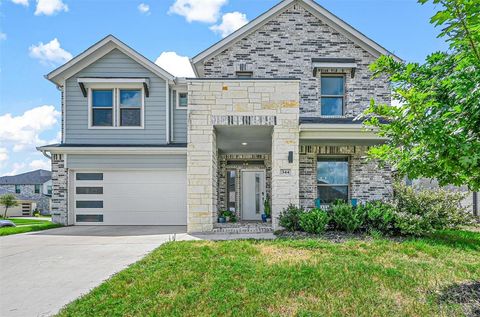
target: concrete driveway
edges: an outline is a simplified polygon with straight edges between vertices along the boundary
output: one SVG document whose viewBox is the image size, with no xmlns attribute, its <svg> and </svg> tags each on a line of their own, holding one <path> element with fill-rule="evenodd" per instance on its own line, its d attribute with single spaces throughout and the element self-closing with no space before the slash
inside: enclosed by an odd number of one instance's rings
<svg viewBox="0 0 480 317">
<path fill-rule="evenodd" d="M 40 232 L 0 237 L 0 316 L 4 317 L 15 316 L 27 317 L 34 316 L 49 316 L 58 312 L 60 308 L 93 288 L 112 275 L 138 260 L 163 243 L 174 239 L 179 240 L 199 239 L 186 234 L 186 227 L 130 226 L 79 226 L 54 229 Z"/>
</svg>

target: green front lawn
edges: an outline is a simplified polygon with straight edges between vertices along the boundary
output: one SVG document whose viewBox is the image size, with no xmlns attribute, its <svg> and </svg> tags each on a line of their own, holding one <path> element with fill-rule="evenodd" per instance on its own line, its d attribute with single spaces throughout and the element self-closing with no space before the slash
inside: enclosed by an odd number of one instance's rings
<svg viewBox="0 0 480 317">
<path fill-rule="evenodd" d="M 60 227 L 60 225 L 52 223 L 49 217 L 40 217 L 37 219 L 13 218 L 9 218 L 6 220 L 10 220 L 15 223 L 18 227 L 6 227 L 0 228 L 0 236 L 4 236 L 9 235 L 29 232 L 34 231 L 38 231 L 55 228 Z"/>
<path fill-rule="evenodd" d="M 427 238 L 411 239 L 401 242 L 382 239 L 367 241 L 353 240 L 343 243 L 335 243 L 316 239 L 300 240 L 281 239 L 273 241 L 254 241 L 250 240 L 213 242 L 209 241 L 171 242 L 160 247 L 142 260 L 114 276 L 88 294 L 70 304 L 60 312 L 59 316 L 463 316 L 462 307 L 458 304 L 439 300 L 441 293 L 459 283 L 466 283 L 480 280 L 480 233 L 464 231 L 446 231 Z"/>
</svg>

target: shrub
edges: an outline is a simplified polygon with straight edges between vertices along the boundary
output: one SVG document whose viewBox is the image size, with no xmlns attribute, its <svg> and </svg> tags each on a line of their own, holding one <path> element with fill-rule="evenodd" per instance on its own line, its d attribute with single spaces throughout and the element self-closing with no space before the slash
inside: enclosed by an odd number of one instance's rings
<svg viewBox="0 0 480 317">
<path fill-rule="evenodd" d="M 466 211 L 461 203 L 464 198 L 462 193 L 447 191 L 442 189 L 436 190 L 423 190 L 419 191 L 401 184 L 395 185 L 394 205 L 396 210 L 395 221 L 395 225 L 401 234 L 412 235 L 422 235 L 437 230 L 452 228 L 456 228 L 462 225 L 467 225 L 471 223 L 472 217 Z"/>
<path fill-rule="evenodd" d="M 319 234 L 324 232 L 328 223 L 330 219 L 329 215 L 324 211 L 317 208 L 300 214 L 299 223 L 302 230 L 306 232 L 315 234 Z"/>
<path fill-rule="evenodd" d="M 364 224 L 366 228 L 369 232 L 375 231 L 384 234 L 388 234 L 393 232 L 395 228 L 395 210 L 393 205 L 385 202 L 379 201 L 371 201 L 357 207 L 358 211 L 357 212 L 365 216 L 365 220 Z"/>
<path fill-rule="evenodd" d="M 338 229 L 343 231 L 352 232 L 356 231 L 363 226 L 365 217 L 363 209 L 359 208 L 354 208 L 350 205 L 341 201 L 337 201 L 332 205 L 331 210 L 331 215 L 334 226 Z"/>
<path fill-rule="evenodd" d="M 287 231 L 299 231 L 301 230 L 300 223 L 300 216 L 306 211 L 291 204 L 290 204 L 287 208 L 283 210 L 279 216 L 279 222 L 280 226 L 284 227 Z"/>
</svg>

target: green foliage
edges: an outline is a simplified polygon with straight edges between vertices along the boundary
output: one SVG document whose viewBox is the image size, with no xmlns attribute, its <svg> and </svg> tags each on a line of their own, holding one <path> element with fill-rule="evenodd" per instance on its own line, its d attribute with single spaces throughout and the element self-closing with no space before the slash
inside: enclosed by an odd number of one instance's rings
<svg viewBox="0 0 480 317">
<path fill-rule="evenodd" d="M 235 222 L 237 221 L 236 214 L 233 212 L 229 210 L 224 210 L 220 212 L 220 216 L 223 217 L 229 217 L 229 221 L 231 222 Z"/>
<path fill-rule="evenodd" d="M 283 210 L 279 216 L 279 222 L 280 226 L 284 227 L 287 231 L 301 231 L 300 220 L 301 215 L 306 211 L 291 204 L 287 207 L 287 208 Z"/>
<path fill-rule="evenodd" d="M 338 201 L 332 205 L 331 210 L 331 214 L 332 220 L 336 228 L 343 231 L 352 232 L 359 230 L 364 224 L 365 218 L 364 210 L 360 208 L 354 208 L 349 204 L 342 201 Z"/>
<path fill-rule="evenodd" d="M 359 205 L 357 208 L 357 213 L 365 215 L 365 226 L 369 232 L 378 232 L 384 234 L 390 234 L 394 230 L 395 214 L 395 210 L 392 204 L 380 201 L 371 201 L 364 204 Z"/>
<path fill-rule="evenodd" d="M 423 177 L 438 179 L 440 184 L 468 185 L 471 190 L 478 191 L 480 187 L 480 89 L 478 85 L 480 81 L 480 7 L 477 0 L 432 0 L 442 9 L 430 20 L 434 25 L 442 28 L 440 35 L 450 43 L 450 50 L 446 52 L 437 52 L 429 55 L 424 64 L 399 62 L 388 56 L 382 56 L 370 67 L 375 76 L 385 76 L 392 84 L 394 98 L 400 101 L 401 105 L 392 106 L 372 103 L 363 116 L 370 118 L 366 124 L 379 128 L 380 134 L 390 140 L 385 144 L 370 149 L 371 157 L 390 163 L 394 169 L 412 179 Z M 389 123 L 381 123 L 379 117 L 387 119 Z M 429 0 L 419 0 L 423 4 Z"/>
<path fill-rule="evenodd" d="M 271 208 L 269 198 L 267 194 L 265 201 L 264 199 L 264 213 L 267 217 L 268 218 L 272 217 L 271 216 Z"/>
<path fill-rule="evenodd" d="M 394 204 L 395 208 L 395 225 L 399 232 L 406 235 L 423 235 L 438 230 L 442 230 L 452 228 L 456 228 L 462 225 L 467 225 L 471 223 L 472 219 L 471 215 L 462 207 L 461 203 L 464 198 L 464 194 L 442 190 L 426 190 L 418 191 L 411 187 L 399 184 L 395 184 Z"/>
<path fill-rule="evenodd" d="M 302 230 L 309 233 L 316 234 L 320 234 L 324 232 L 329 222 L 330 218 L 328 214 L 323 210 L 316 208 L 306 212 L 302 213 L 300 216 L 299 223 Z"/>
<path fill-rule="evenodd" d="M 7 194 L 0 197 L 0 205 L 3 205 L 4 207 L 4 214 L 3 218 L 7 218 L 7 212 L 9 208 L 14 207 L 18 205 L 18 203 L 14 195 L 12 194 Z"/>
</svg>

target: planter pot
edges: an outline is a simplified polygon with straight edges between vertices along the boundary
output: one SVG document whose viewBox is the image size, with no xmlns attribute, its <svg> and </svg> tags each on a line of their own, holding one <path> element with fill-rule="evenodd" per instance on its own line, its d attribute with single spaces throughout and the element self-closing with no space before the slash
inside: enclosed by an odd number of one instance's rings
<svg viewBox="0 0 480 317">
<path fill-rule="evenodd" d="M 224 217 L 218 217 L 218 223 L 226 223 L 226 218 Z"/>
<path fill-rule="evenodd" d="M 261 215 L 262 221 L 263 222 L 267 222 L 267 216 L 264 214 Z"/>
</svg>

